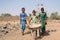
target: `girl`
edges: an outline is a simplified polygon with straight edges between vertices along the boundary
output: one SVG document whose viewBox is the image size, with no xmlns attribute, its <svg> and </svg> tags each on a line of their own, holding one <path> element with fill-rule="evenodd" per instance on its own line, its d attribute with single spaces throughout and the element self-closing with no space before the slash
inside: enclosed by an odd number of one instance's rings
<svg viewBox="0 0 60 40">
<path fill-rule="evenodd" d="M 20 15 L 20 22 L 22 31 L 22 35 L 24 35 L 24 31 L 26 28 L 26 20 L 27 14 L 25 12 L 25 8 L 22 8 L 22 13 Z"/>
<path fill-rule="evenodd" d="M 31 17 L 31 21 L 32 23 L 36 23 L 36 11 L 34 9 L 33 12 L 31 13 L 33 13 Z"/>
</svg>

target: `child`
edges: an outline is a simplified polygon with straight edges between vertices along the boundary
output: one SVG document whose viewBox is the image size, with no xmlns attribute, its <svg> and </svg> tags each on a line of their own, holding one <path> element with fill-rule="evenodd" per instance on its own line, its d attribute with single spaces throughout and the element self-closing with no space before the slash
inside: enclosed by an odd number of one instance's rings
<svg viewBox="0 0 60 40">
<path fill-rule="evenodd" d="M 31 19 L 32 23 L 36 23 L 36 11 L 34 9 L 33 12 L 31 13 L 33 13 L 31 17 Z"/>
<path fill-rule="evenodd" d="M 47 15 L 45 11 L 44 13 L 44 8 L 41 8 L 41 13 L 38 13 L 40 14 L 36 17 L 38 17 L 42 20 L 40 20 L 42 25 L 42 34 L 44 34 L 46 29 L 45 27 L 47 18 Z"/>
<path fill-rule="evenodd" d="M 27 14 L 25 12 L 25 8 L 22 8 L 22 13 L 20 15 L 20 22 L 22 31 L 22 35 L 24 35 L 24 31 L 26 28 L 26 20 Z"/>
<path fill-rule="evenodd" d="M 34 9 L 32 12 L 31 20 L 32 24 L 34 24 L 38 23 L 36 21 L 36 11 Z M 33 33 L 35 34 L 33 34 L 35 39 L 36 39 L 37 35 L 37 31 L 36 29 Z M 32 26 L 33 26 L 34 25 L 32 25 Z"/>
</svg>

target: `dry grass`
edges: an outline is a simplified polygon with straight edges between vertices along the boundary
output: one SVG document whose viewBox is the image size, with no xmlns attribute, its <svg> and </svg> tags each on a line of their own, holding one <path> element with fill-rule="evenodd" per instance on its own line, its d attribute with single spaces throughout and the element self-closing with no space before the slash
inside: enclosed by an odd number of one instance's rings
<svg viewBox="0 0 60 40">
<path fill-rule="evenodd" d="M 45 35 L 40 38 L 37 39 L 40 40 L 60 40 L 60 20 L 48 20 L 47 23 L 46 27 L 46 31 L 49 33 Z M 19 27 L 19 30 L 11 32 L 8 33 L 8 34 L 1 37 L 0 40 L 34 40 L 34 39 L 29 32 L 27 35 L 26 33 L 23 37 L 21 34 L 21 29 Z M 6 23 L 15 24 L 19 24 L 20 21 L 18 20 L 14 21 L 7 21 L 9 22 L 5 21 L 0 21 L 0 26 L 6 24 Z M 25 33 L 29 31 L 27 28 L 25 31 Z M 17 27 L 17 26 L 16 25 L 16 27 Z"/>
</svg>

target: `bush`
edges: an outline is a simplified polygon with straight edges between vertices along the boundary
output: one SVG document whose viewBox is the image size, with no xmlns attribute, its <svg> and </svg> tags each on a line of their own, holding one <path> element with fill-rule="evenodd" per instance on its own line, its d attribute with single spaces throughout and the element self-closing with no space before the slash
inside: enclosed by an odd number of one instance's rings
<svg viewBox="0 0 60 40">
<path fill-rule="evenodd" d="M 50 18 L 53 19 L 59 20 L 60 18 L 60 16 L 58 16 L 58 12 L 53 12 L 55 13 L 51 13 Z"/>
<path fill-rule="evenodd" d="M 11 16 L 11 14 L 7 13 L 3 14 L 2 12 L 1 16 Z"/>
</svg>

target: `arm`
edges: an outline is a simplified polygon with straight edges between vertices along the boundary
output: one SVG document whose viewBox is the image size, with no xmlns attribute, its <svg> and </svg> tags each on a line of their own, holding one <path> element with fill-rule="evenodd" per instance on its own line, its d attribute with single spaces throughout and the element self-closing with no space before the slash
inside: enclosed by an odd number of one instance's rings
<svg viewBox="0 0 60 40">
<path fill-rule="evenodd" d="M 47 20 L 47 17 L 48 19 L 46 12 L 45 14 L 45 20 Z"/>
<path fill-rule="evenodd" d="M 21 22 L 21 15 L 20 13 L 19 20 L 20 18 L 20 24 Z"/>
<path fill-rule="evenodd" d="M 40 12 L 39 15 L 36 16 L 36 18 L 39 18 L 40 16 Z"/>
<path fill-rule="evenodd" d="M 28 17 L 26 13 L 25 12 L 26 23 L 27 25 L 28 23 Z"/>
<path fill-rule="evenodd" d="M 45 15 L 45 19 L 47 23 L 47 17 L 48 19 L 46 12 Z"/>
</svg>

